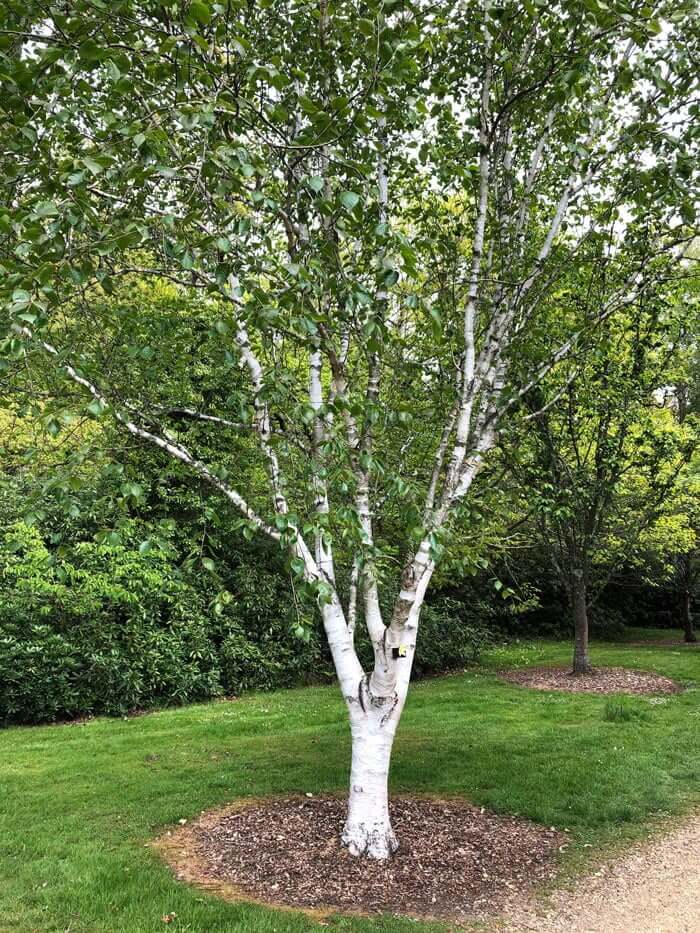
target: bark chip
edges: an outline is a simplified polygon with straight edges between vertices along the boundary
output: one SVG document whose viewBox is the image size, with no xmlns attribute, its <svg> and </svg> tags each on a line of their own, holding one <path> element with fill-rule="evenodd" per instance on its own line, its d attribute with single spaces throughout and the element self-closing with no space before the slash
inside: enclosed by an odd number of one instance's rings
<svg viewBox="0 0 700 933">
<path fill-rule="evenodd" d="M 346 801 L 325 795 L 253 801 L 203 815 L 199 820 L 175 831 L 161 848 L 179 877 L 230 899 L 250 900 L 315 912 L 388 913 L 459 920 L 493 915 L 508 898 L 554 876 L 559 847 L 568 840 L 564 834 L 519 818 L 498 815 L 460 800 L 417 797 L 396 797 L 390 805 L 391 820 L 399 840 L 399 850 L 387 862 L 355 857 L 339 843 L 346 814 Z"/>
</svg>

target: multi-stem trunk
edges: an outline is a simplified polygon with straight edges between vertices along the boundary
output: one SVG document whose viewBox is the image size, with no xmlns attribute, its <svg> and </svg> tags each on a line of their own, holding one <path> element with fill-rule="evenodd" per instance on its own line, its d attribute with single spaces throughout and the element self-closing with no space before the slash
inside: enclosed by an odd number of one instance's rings
<svg viewBox="0 0 700 933">
<path fill-rule="evenodd" d="M 385 628 L 378 617 L 368 619 L 368 629 L 374 634 L 375 664 L 370 676 L 363 672 L 352 646 L 352 634 L 348 639 L 341 628 L 342 609 L 337 605 L 324 608 L 324 621 L 336 668 L 349 713 L 352 742 L 352 754 L 347 816 L 341 839 L 352 854 L 377 859 L 388 859 L 396 850 L 399 844 L 390 821 L 388 783 L 393 741 L 406 699 L 415 647 L 419 615 L 428 581 L 432 572 L 432 565 L 423 575 L 420 583 L 402 591 L 397 601 L 391 624 Z M 379 612 L 371 599 L 367 605 L 372 617 Z"/>
<path fill-rule="evenodd" d="M 417 627 L 419 606 L 412 614 L 411 629 L 407 624 L 387 627 L 375 643 L 375 664 L 371 674 L 363 677 L 358 685 L 356 697 L 348 703 L 352 740 L 352 755 L 347 819 L 342 834 L 342 841 L 352 854 L 378 859 L 389 858 L 398 849 L 398 841 L 392 827 L 389 813 L 388 782 L 393 742 L 406 698 L 415 641 L 410 635 Z"/>
<path fill-rule="evenodd" d="M 592 671 L 589 656 L 589 631 L 587 597 L 587 591 L 585 581 L 581 573 L 576 573 L 573 578 L 571 588 L 571 604 L 574 628 L 573 674 L 586 674 Z"/>
</svg>

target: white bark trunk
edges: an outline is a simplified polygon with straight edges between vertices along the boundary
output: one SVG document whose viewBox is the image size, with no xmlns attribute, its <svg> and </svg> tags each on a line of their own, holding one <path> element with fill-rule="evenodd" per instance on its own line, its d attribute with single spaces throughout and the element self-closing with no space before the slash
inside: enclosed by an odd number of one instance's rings
<svg viewBox="0 0 700 933">
<path fill-rule="evenodd" d="M 383 705 L 377 708 L 368 708 L 363 716 L 352 723 L 352 758 L 347 817 L 341 840 L 353 855 L 362 855 L 377 859 L 387 859 L 397 850 L 398 842 L 391 825 L 388 806 L 388 780 L 392 745 L 398 717 L 386 719 L 387 710 Z"/>
<path fill-rule="evenodd" d="M 353 707 L 358 703 L 357 694 L 359 685 L 364 675 L 363 669 L 357 657 L 354 647 L 352 633 L 348 626 L 340 603 L 334 598 L 332 602 L 323 606 L 322 613 L 325 632 L 342 692 L 352 716 Z"/>
<path fill-rule="evenodd" d="M 421 550 L 421 577 L 413 591 L 401 593 L 398 601 L 406 611 L 404 625 L 393 624 L 387 628 L 381 647 L 375 651 L 375 666 L 371 676 L 361 678 L 356 702 L 348 702 L 352 737 L 352 758 L 347 817 L 341 840 L 352 854 L 381 860 L 389 858 L 397 850 L 399 843 L 391 825 L 388 804 L 388 781 L 393 742 L 406 699 L 414 654 L 420 611 L 433 567 L 432 561 Z"/>
</svg>

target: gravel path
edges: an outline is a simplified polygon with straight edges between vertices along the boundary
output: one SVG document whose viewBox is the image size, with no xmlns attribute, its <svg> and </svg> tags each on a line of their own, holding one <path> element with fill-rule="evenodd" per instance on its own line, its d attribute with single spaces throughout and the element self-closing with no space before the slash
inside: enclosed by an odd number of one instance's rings
<svg viewBox="0 0 700 933">
<path fill-rule="evenodd" d="M 622 858 L 603 865 L 592 875 L 578 881 L 572 890 L 557 891 L 544 906 L 532 903 L 508 915 L 504 929 L 510 933 L 653 933 L 700 933 L 700 814 L 696 814 L 689 822 L 665 836 L 637 845 Z"/>
</svg>

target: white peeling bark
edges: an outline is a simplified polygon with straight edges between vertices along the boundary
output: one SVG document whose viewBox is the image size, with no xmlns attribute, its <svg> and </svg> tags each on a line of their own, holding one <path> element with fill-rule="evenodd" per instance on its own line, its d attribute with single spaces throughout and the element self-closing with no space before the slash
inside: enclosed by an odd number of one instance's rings
<svg viewBox="0 0 700 933">
<path fill-rule="evenodd" d="M 409 590 L 403 590 L 397 600 L 391 625 L 386 629 L 385 650 L 376 656 L 375 667 L 370 678 L 363 678 L 359 686 L 358 704 L 350 704 L 352 743 L 352 758 L 347 818 L 342 835 L 342 841 L 352 854 L 387 860 L 397 849 L 399 844 L 391 823 L 388 804 L 388 782 L 393 742 L 407 695 L 414 656 L 420 613 L 435 564 L 428 555 L 425 547 L 416 554 L 418 574 L 415 585 Z M 401 653 L 396 659 L 391 650 L 397 646 Z M 405 618 L 404 624 L 397 624 L 397 618 Z"/>
<path fill-rule="evenodd" d="M 324 422 L 320 413 L 323 405 L 322 382 L 322 372 L 323 358 L 319 348 L 315 346 L 310 354 L 309 365 L 309 402 L 314 414 L 312 441 L 314 506 L 317 516 L 327 516 L 330 510 L 327 485 L 322 473 L 323 465 L 322 447 L 324 439 Z M 316 561 L 326 579 L 331 582 L 335 583 L 335 570 L 332 550 L 329 539 L 325 537 L 323 527 L 318 527 L 315 535 Z"/>
<path fill-rule="evenodd" d="M 352 758 L 347 817 L 341 839 L 352 855 L 363 855 L 377 859 L 387 859 L 398 849 L 398 841 L 391 825 L 388 804 L 388 779 L 392 747 L 398 717 L 385 721 L 386 711 L 381 707 L 368 707 L 363 716 L 352 723 Z"/>
<path fill-rule="evenodd" d="M 347 624 L 341 605 L 334 594 L 331 602 L 326 604 L 322 608 L 322 618 L 327 639 L 340 685 L 352 718 L 355 708 L 359 708 L 358 693 L 359 686 L 364 676 L 364 672 L 355 652 L 352 633 Z"/>
<path fill-rule="evenodd" d="M 479 146 L 480 151 L 479 166 L 479 194 L 473 241 L 469 286 L 463 326 L 464 351 L 461 369 L 461 395 L 458 414 L 456 420 L 456 437 L 446 476 L 441 504 L 445 506 L 455 487 L 466 452 L 470 431 L 472 410 L 476 392 L 475 379 L 475 329 L 488 210 L 491 173 L 490 133 L 489 124 L 491 84 L 494 64 L 489 60 L 485 67 L 482 85 L 481 100 Z"/>
<path fill-rule="evenodd" d="M 409 686 L 412 667 L 415 655 L 420 614 L 424 603 L 426 593 L 435 568 L 435 562 L 430 558 L 424 566 L 416 587 L 402 634 L 402 641 L 406 653 L 398 667 L 397 678 L 397 691 L 401 710 L 405 702 Z"/>
</svg>

